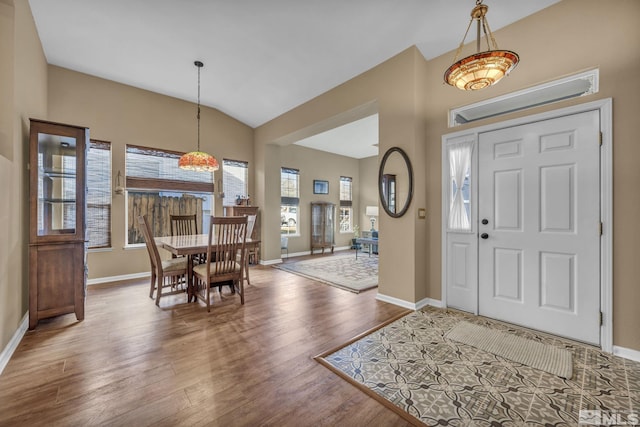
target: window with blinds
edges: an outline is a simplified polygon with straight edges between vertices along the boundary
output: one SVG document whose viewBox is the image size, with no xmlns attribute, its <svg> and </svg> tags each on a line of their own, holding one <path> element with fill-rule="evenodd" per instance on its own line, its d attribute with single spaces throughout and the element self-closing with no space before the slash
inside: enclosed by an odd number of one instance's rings
<svg viewBox="0 0 640 427">
<path fill-rule="evenodd" d="M 87 234 L 89 243 L 88 244 L 89 249 L 107 248 L 111 248 L 111 143 L 106 141 L 90 140 L 87 156 L 87 191 L 86 198 L 87 202 L 86 215 Z"/>
<path fill-rule="evenodd" d="M 298 235 L 299 231 L 297 227 L 297 223 L 299 219 L 298 213 L 299 203 L 299 170 L 290 168 L 283 167 L 281 170 L 281 235 Z"/>
<path fill-rule="evenodd" d="M 214 186 L 212 172 L 189 171 L 178 168 L 178 161 L 183 153 L 127 144 L 125 161 L 127 205 L 127 245 L 144 244 L 144 238 L 137 225 L 137 216 L 146 215 L 156 237 L 170 235 L 170 215 L 196 215 L 199 227 L 198 233 L 208 233 L 209 217 L 214 212 L 213 199 Z"/>
<path fill-rule="evenodd" d="M 223 159 L 223 191 L 224 195 L 223 202 L 224 205 L 235 205 L 237 198 L 245 199 L 249 197 L 248 190 L 248 162 L 225 159 Z"/>
<path fill-rule="evenodd" d="M 340 232 L 352 232 L 353 228 L 353 224 L 352 192 L 352 178 L 341 176 L 340 179 Z"/>
<path fill-rule="evenodd" d="M 155 189 L 165 189 L 208 192 L 213 194 L 214 188 L 212 172 L 189 171 L 178 168 L 178 160 L 184 153 L 137 146 L 127 144 L 126 151 L 126 188 Z"/>
</svg>

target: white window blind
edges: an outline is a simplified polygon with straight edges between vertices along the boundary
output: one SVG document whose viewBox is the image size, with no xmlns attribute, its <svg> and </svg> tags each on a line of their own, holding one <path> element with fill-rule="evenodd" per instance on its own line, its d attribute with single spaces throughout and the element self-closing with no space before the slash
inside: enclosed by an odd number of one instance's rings
<svg viewBox="0 0 640 427">
<path fill-rule="evenodd" d="M 223 159 L 223 190 L 224 194 L 223 203 L 225 205 L 234 205 L 238 197 L 243 198 L 243 199 L 248 197 L 248 162 L 225 159 Z"/>
<path fill-rule="evenodd" d="M 88 242 L 88 248 L 106 248 L 111 247 L 111 143 L 106 141 L 92 140 L 91 139 L 87 156 L 87 197 L 86 219 Z"/>
<path fill-rule="evenodd" d="M 281 205 L 299 205 L 299 170 L 290 168 L 283 167 L 281 170 Z"/>
<path fill-rule="evenodd" d="M 200 191 L 214 193 L 213 172 L 188 171 L 178 168 L 178 159 L 185 153 L 131 145 L 126 146 L 126 188 L 153 189 L 166 189 L 192 191 Z"/>
</svg>

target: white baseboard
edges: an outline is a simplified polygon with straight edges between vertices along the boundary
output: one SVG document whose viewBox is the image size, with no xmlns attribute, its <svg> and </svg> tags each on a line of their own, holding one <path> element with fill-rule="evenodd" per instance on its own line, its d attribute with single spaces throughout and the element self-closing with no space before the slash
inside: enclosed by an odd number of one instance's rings
<svg viewBox="0 0 640 427">
<path fill-rule="evenodd" d="M 426 306 L 431 306 L 441 308 L 443 303 L 439 300 L 432 299 L 430 298 L 426 298 L 415 303 L 413 303 L 393 297 L 378 293 L 376 299 L 381 301 L 386 302 L 405 308 L 412 310 L 419 310 Z"/>
<path fill-rule="evenodd" d="M 613 345 L 613 354 L 624 358 L 638 362 L 640 362 L 640 351 L 632 349 L 622 347 Z"/>
<path fill-rule="evenodd" d="M 282 259 L 275 259 L 273 260 L 260 260 L 259 263 L 261 265 L 266 265 L 264 266 L 279 264 L 283 262 Z"/>
<path fill-rule="evenodd" d="M 424 299 L 417 302 L 416 304 L 417 310 L 418 310 L 427 306 L 430 306 L 438 308 L 443 308 L 443 304 L 441 300 L 437 300 L 429 298 L 424 298 Z"/>
<path fill-rule="evenodd" d="M 18 328 L 7 345 L 0 354 L 0 375 L 2 373 L 26 332 L 28 328 L 28 311 L 24 316 Z"/>
<path fill-rule="evenodd" d="M 93 285 L 113 282 L 143 278 L 150 277 L 150 272 L 144 272 L 142 273 L 138 273 L 106 277 L 90 279 L 87 280 L 87 285 Z"/>
</svg>

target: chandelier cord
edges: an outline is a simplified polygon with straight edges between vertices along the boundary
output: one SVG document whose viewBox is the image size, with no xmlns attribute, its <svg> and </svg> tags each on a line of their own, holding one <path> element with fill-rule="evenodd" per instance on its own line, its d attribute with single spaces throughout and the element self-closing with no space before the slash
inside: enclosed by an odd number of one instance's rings
<svg viewBox="0 0 640 427">
<path fill-rule="evenodd" d="M 200 149 L 200 73 L 201 65 L 196 64 L 198 69 L 198 83 L 197 104 L 197 150 L 199 153 Z"/>
<path fill-rule="evenodd" d="M 466 37 L 467 36 L 472 23 L 473 23 L 473 18 L 470 19 L 467 29 L 463 38 L 455 54 L 453 62 L 455 63 L 457 60 L 463 48 Z"/>
</svg>

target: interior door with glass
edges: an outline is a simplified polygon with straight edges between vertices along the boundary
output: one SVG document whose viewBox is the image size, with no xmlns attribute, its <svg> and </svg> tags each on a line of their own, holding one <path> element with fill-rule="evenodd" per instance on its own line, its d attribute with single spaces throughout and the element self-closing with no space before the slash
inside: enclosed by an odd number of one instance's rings
<svg viewBox="0 0 640 427">
<path fill-rule="evenodd" d="M 600 230 L 599 115 L 597 111 L 582 113 L 479 134 L 478 215 L 479 287 L 478 300 L 479 314 L 598 345 L 600 340 Z"/>
</svg>

